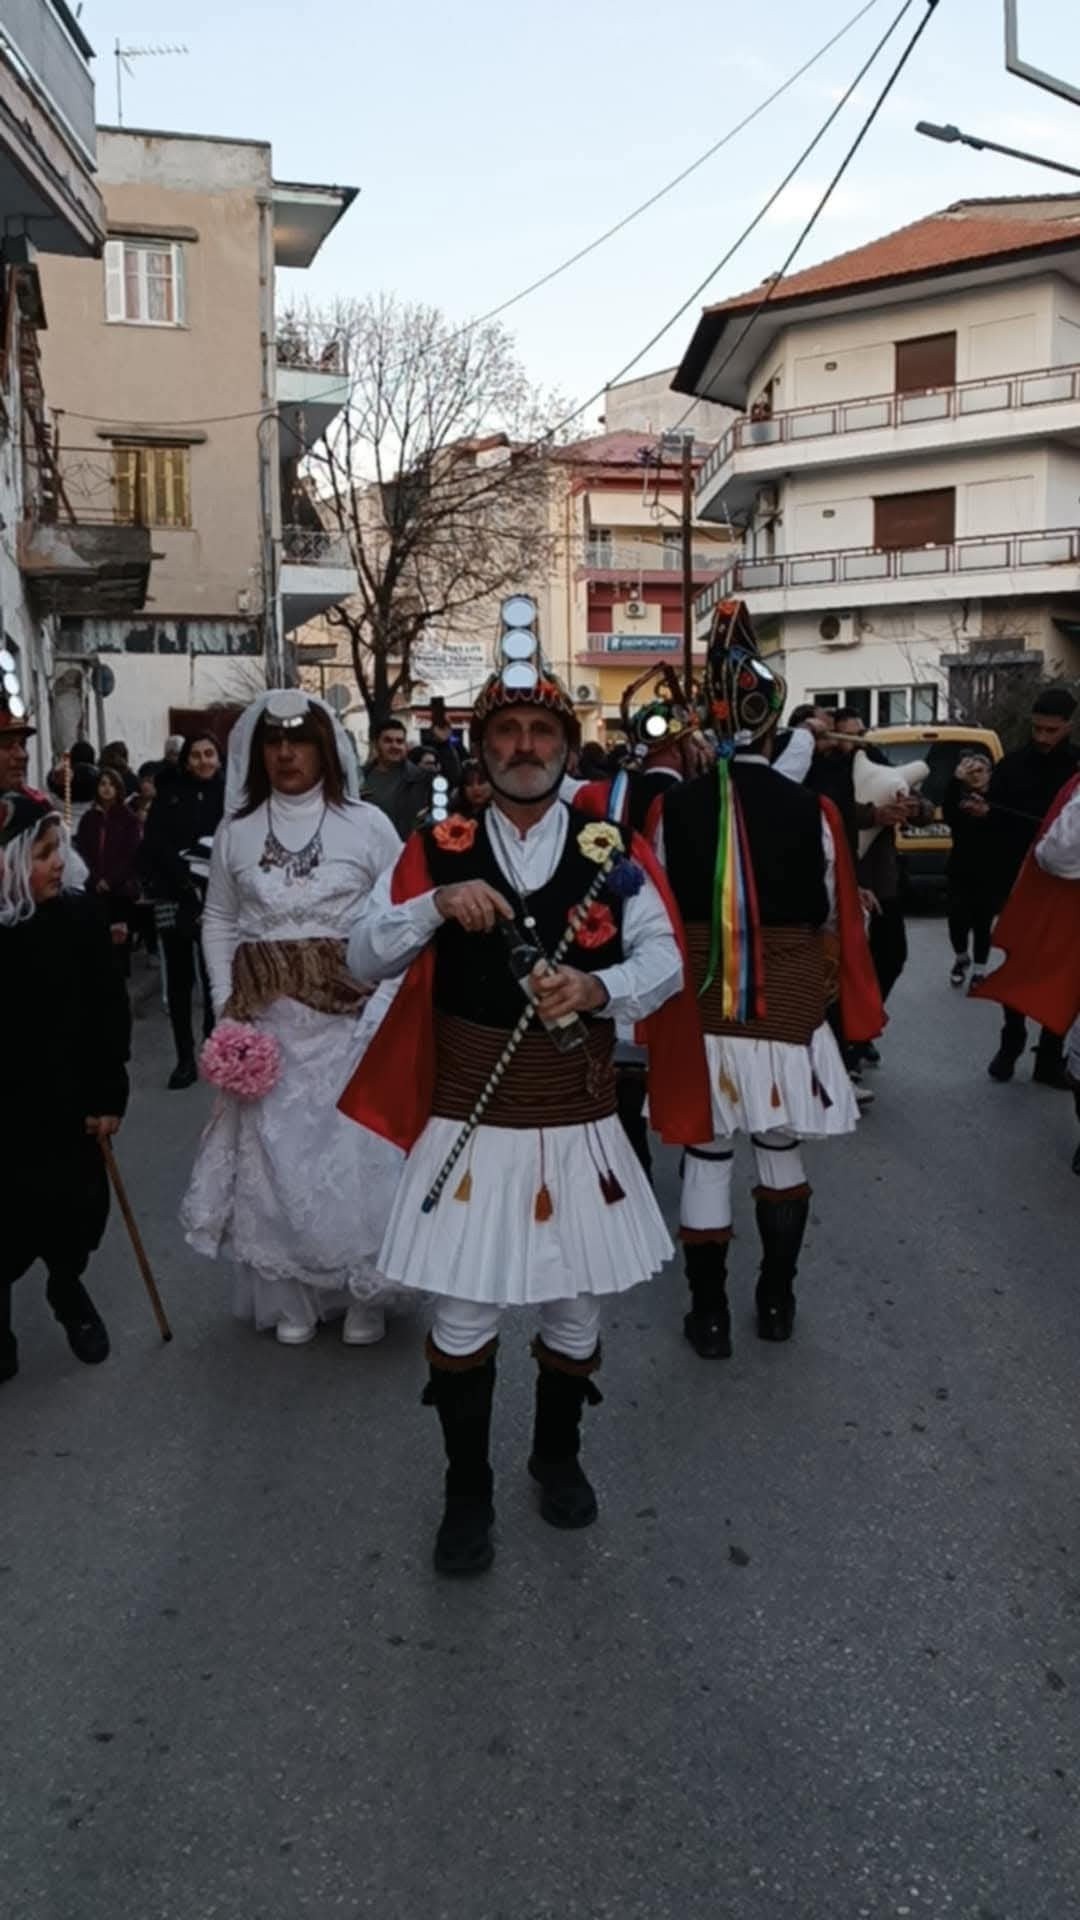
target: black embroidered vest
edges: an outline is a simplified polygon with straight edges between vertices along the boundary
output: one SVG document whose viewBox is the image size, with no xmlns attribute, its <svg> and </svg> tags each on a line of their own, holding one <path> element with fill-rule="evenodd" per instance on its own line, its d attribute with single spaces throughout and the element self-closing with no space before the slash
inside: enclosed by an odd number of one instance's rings
<svg viewBox="0 0 1080 1920">
<path fill-rule="evenodd" d="M 740 762 L 737 756 L 731 768 L 742 811 L 757 893 L 760 922 L 763 927 L 821 927 L 828 917 L 821 810 L 816 796 L 763 764 Z M 663 834 L 668 877 L 685 923 L 711 923 L 718 828 L 717 783 L 715 771 L 672 788 L 664 801 Z"/>
<path fill-rule="evenodd" d="M 497 930 L 489 934 L 466 933 L 456 922 L 446 921 L 435 935 L 435 1008 L 483 1026 L 511 1029 L 516 1025 L 525 1003 L 522 989 L 511 970 L 506 937 Z M 592 822 L 584 815 L 567 808 L 570 816 L 564 850 L 548 884 L 528 896 L 527 910 L 538 924 L 535 938 L 551 956 L 565 934 L 570 910 L 579 904 L 597 876 L 598 864 L 580 852 L 577 835 Z M 495 856 L 482 814 L 471 847 L 457 852 L 438 844 L 438 827 L 424 831 L 425 851 L 433 883 L 437 888 L 471 880 L 485 880 L 514 906 L 519 930 L 523 930 L 524 911 L 520 899 Z M 622 902 L 600 889 L 590 922 L 599 933 L 614 931 L 598 945 L 583 945 L 574 940 L 563 957 L 566 964 L 584 972 L 600 971 L 622 962 Z"/>
</svg>

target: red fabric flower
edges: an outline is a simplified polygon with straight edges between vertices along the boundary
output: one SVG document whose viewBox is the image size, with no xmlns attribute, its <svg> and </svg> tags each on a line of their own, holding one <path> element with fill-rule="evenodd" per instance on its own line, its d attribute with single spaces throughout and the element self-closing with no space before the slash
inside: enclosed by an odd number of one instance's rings
<svg viewBox="0 0 1080 1920">
<path fill-rule="evenodd" d="M 442 850 L 451 853 L 462 853 L 472 848 L 476 836 L 478 825 L 477 819 L 454 814 L 433 827 L 433 839 Z"/>
<path fill-rule="evenodd" d="M 574 943 L 588 950 L 599 948 L 614 939 L 617 933 L 616 924 L 608 906 L 602 902 L 594 901 L 589 907 L 574 936 Z"/>
</svg>

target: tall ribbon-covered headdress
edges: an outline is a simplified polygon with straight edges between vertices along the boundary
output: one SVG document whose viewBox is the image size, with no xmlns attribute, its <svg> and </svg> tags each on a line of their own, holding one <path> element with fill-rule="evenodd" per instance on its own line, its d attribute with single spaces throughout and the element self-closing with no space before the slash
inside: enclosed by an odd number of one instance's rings
<svg viewBox="0 0 1080 1920">
<path fill-rule="evenodd" d="M 665 665 L 659 669 L 651 665 L 622 691 L 620 713 L 623 728 L 637 758 L 642 759 L 698 726 L 698 718 L 674 668 Z M 635 707 L 634 702 L 648 682 L 652 682 L 651 697 Z"/>
<path fill-rule="evenodd" d="M 702 994 L 720 978 L 723 1018 L 741 1022 L 764 1014 L 764 975 L 756 888 L 743 817 L 730 769 L 735 750 L 748 748 L 765 736 L 778 721 L 786 695 L 785 682 L 762 660 L 748 609 L 743 601 L 724 601 L 716 606 L 709 643 L 703 689 L 703 724 L 716 738 L 718 754 L 716 766 L 718 825 L 709 958 Z"/>
<path fill-rule="evenodd" d="M 571 746 L 576 746 L 580 738 L 580 725 L 569 691 L 546 662 L 541 649 L 537 602 L 528 594 L 514 594 L 501 602 L 494 671 L 488 676 L 473 706 L 472 734 L 478 742 L 488 718 L 499 709 L 521 705 L 537 705 L 559 715 L 565 723 Z"/>
</svg>

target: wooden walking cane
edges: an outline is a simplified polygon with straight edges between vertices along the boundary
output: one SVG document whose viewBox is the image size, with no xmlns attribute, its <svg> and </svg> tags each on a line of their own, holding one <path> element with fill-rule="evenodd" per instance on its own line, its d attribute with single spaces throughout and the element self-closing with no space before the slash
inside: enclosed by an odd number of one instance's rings
<svg viewBox="0 0 1080 1920">
<path fill-rule="evenodd" d="M 110 1139 L 99 1135 L 99 1143 L 110 1181 L 134 1251 L 137 1262 L 163 1342 L 171 1342 L 173 1335 L 125 1189 Z"/>
</svg>

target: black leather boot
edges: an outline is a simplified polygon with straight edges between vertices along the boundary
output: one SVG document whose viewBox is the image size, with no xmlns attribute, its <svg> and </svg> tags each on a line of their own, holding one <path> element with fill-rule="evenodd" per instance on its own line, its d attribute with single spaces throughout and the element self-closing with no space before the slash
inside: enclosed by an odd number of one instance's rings
<svg viewBox="0 0 1080 1920">
<path fill-rule="evenodd" d="M 0 1283 L 0 1384 L 14 1377 L 18 1370 L 18 1355 L 17 1342 L 11 1328 L 11 1286 L 7 1283 Z"/>
<path fill-rule="evenodd" d="M 772 1342 L 785 1342 L 792 1336 L 796 1307 L 793 1284 L 809 1214 L 811 1193 L 808 1186 L 803 1185 L 786 1190 L 757 1187 L 754 1191 L 756 1217 L 763 1253 L 756 1291 L 757 1329 L 760 1339 Z"/>
<path fill-rule="evenodd" d="M 46 1296 L 55 1317 L 64 1329 L 72 1352 L 83 1364 L 96 1365 L 101 1363 L 109 1356 L 110 1344 L 107 1330 L 80 1278 L 50 1272 L 47 1283 Z"/>
<path fill-rule="evenodd" d="M 434 1548 L 435 1570 L 449 1576 L 474 1575 L 488 1570 L 494 1561 L 494 1549 L 491 1536 L 494 1523 L 493 1477 L 489 1459 L 489 1437 L 495 1378 L 495 1343 L 464 1364 L 455 1364 L 428 1340 L 430 1376 L 422 1401 L 436 1408 L 442 1428 L 448 1464 L 445 1479 L 445 1505 Z"/>
<path fill-rule="evenodd" d="M 691 1309 L 684 1317 L 684 1335 L 699 1356 L 706 1359 L 732 1357 L 730 1314 L 726 1291 L 729 1234 L 726 1239 L 706 1241 L 683 1241 L 684 1265 L 691 1292 Z"/>
<path fill-rule="evenodd" d="M 1033 1082 L 1062 1091 L 1071 1090 L 1071 1082 L 1064 1063 L 1063 1040 L 1058 1036 L 1043 1028 L 1035 1050 L 1035 1061 L 1032 1076 Z"/>
<path fill-rule="evenodd" d="M 600 1365 L 600 1346 L 587 1361 L 578 1362 L 550 1350 L 538 1335 L 532 1349 L 538 1364 L 533 1445 L 527 1469 L 541 1488 L 540 1514 L 550 1524 L 562 1529 L 581 1529 L 593 1523 L 599 1510 L 595 1493 L 579 1463 L 581 1413 L 584 1403 L 600 1404 L 602 1398 L 590 1377 Z"/>
</svg>

